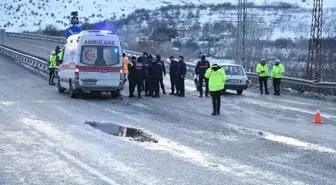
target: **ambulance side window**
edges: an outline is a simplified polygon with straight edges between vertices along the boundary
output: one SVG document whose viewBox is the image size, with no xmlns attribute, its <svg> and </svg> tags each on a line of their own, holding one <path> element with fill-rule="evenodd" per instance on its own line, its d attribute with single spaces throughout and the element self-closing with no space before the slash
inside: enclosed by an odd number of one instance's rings
<svg viewBox="0 0 336 185">
<path fill-rule="evenodd" d="M 71 63 L 71 50 L 70 52 L 69 48 L 65 48 L 64 51 L 64 52 L 63 56 L 64 54 L 63 59 L 63 64 L 67 64 Z"/>
<path fill-rule="evenodd" d="M 67 47 L 69 48 L 65 48 L 63 58 L 63 63 L 66 64 L 71 64 L 75 62 L 76 54 L 76 48 L 75 48 Z"/>
</svg>

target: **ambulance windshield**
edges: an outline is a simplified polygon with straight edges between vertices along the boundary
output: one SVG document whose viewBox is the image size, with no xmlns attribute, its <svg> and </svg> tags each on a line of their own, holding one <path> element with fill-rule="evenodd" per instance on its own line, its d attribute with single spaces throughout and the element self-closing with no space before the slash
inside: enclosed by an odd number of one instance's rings
<svg viewBox="0 0 336 185">
<path fill-rule="evenodd" d="M 81 58 L 81 63 L 88 65 L 97 66 L 110 66 L 119 64 L 120 62 L 119 48 L 115 46 L 92 46 L 88 45 L 90 46 L 84 46 L 82 47 Z"/>
</svg>

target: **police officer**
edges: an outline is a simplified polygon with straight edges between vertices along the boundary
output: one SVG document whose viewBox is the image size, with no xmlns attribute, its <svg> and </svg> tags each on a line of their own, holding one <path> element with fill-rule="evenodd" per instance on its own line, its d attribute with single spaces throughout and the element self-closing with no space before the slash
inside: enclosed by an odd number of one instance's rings
<svg viewBox="0 0 336 185">
<path fill-rule="evenodd" d="M 221 98 L 221 94 L 223 89 L 224 89 L 226 78 L 225 72 L 223 68 L 216 64 L 214 64 L 208 69 L 207 70 L 204 76 L 205 76 L 205 78 L 209 79 L 209 87 L 210 93 L 212 97 L 213 112 L 212 115 L 218 115 L 220 114 Z"/>
<path fill-rule="evenodd" d="M 49 85 L 55 85 L 54 80 L 55 74 L 55 70 L 57 65 L 56 60 L 56 52 L 53 50 L 50 55 L 49 58 Z"/>
<path fill-rule="evenodd" d="M 55 50 L 56 54 L 56 61 L 58 65 L 62 64 L 63 60 L 63 56 L 64 50 L 60 50 L 62 49 L 58 46 L 57 45 Z"/>
<path fill-rule="evenodd" d="M 156 55 L 156 62 L 161 66 L 162 72 L 160 76 L 159 82 L 162 90 L 164 95 L 165 93 L 166 95 L 165 88 L 163 81 L 163 76 L 166 76 L 166 71 L 164 62 L 161 60 L 161 56 L 160 55 Z"/>
<path fill-rule="evenodd" d="M 148 76 L 146 80 L 145 81 L 145 96 L 153 96 L 154 88 L 153 90 L 153 85 L 154 81 L 153 81 L 155 77 L 155 69 L 153 65 L 154 60 L 152 56 L 153 55 L 148 55 L 148 65 L 147 63 Z"/>
<path fill-rule="evenodd" d="M 141 57 L 138 57 L 135 65 L 136 71 L 135 69 L 136 79 L 136 83 L 138 94 L 138 98 L 142 98 L 141 95 L 142 88 L 143 86 L 144 80 L 148 75 L 147 69 L 145 65 L 146 60 L 147 62 L 147 57 L 143 56 L 139 56 Z"/>
<path fill-rule="evenodd" d="M 204 55 L 201 58 L 201 60 L 197 62 L 197 64 L 195 68 L 195 71 L 196 75 L 199 75 L 199 86 L 200 96 L 198 97 L 203 97 L 203 80 L 205 81 L 206 85 L 206 87 L 205 96 L 208 97 L 209 88 L 208 85 L 208 79 L 203 77 L 208 68 L 210 68 L 210 64 L 208 60 L 207 61 Z"/>
<path fill-rule="evenodd" d="M 177 73 L 177 87 L 178 95 L 176 96 L 185 97 L 185 87 L 184 80 L 185 82 L 186 69 L 187 71 L 186 65 L 184 61 L 184 57 L 183 56 L 179 56 L 178 68 Z"/>
<path fill-rule="evenodd" d="M 153 96 L 151 97 L 159 97 L 160 87 L 160 78 L 162 78 L 163 69 L 161 63 L 160 65 L 158 60 L 155 60 L 152 64 L 153 74 L 151 80 L 150 78 L 151 84 L 150 82 L 152 93 L 153 91 Z"/>
<path fill-rule="evenodd" d="M 170 95 L 174 95 L 175 93 L 177 78 L 177 62 L 174 58 L 174 56 L 171 56 L 170 59 L 170 77 L 171 87 L 171 91 Z"/>
<path fill-rule="evenodd" d="M 143 53 L 143 60 L 142 58 L 143 62 L 144 60 L 145 70 L 148 72 L 149 65 L 150 63 L 148 56 L 149 58 L 149 54 L 146 52 Z M 145 95 L 149 93 L 150 87 L 149 89 L 149 84 L 148 77 L 149 76 L 146 76 L 145 75 L 143 86 L 145 93 Z M 148 74 L 147 72 L 147 75 L 149 75 Z"/>
<path fill-rule="evenodd" d="M 280 95 L 280 87 L 281 81 L 283 74 L 285 71 L 284 65 L 280 63 L 280 60 L 278 59 L 276 59 L 275 64 L 273 67 L 272 71 L 273 85 L 274 89 L 274 93 L 273 95 L 281 96 Z"/>
<path fill-rule="evenodd" d="M 129 88 L 129 98 L 131 98 L 135 97 L 134 93 L 135 89 L 136 84 L 137 86 L 136 69 L 136 57 L 134 56 L 132 56 L 131 61 L 128 62 L 128 67 L 127 65 L 128 70 L 128 74 Z"/>
<path fill-rule="evenodd" d="M 263 59 L 262 58 L 261 63 L 258 64 L 256 68 L 256 72 L 257 72 L 259 76 L 260 90 L 261 94 L 263 94 L 263 84 L 265 89 L 265 94 L 269 94 L 267 86 L 267 81 L 269 76 L 269 72 L 268 65 L 266 63 L 265 59 Z"/>
</svg>

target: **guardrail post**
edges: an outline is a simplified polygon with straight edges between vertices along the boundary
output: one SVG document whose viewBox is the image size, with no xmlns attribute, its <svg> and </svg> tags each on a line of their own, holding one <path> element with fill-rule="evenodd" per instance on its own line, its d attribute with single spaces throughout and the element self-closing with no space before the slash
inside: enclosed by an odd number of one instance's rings
<svg viewBox="0 0 336 185">
<path fill-rule="evenodd" d="M 4 39 L 5 33 L 5 29 L 0 29 L 1 45 L 4 45 Z"/>
</svg>

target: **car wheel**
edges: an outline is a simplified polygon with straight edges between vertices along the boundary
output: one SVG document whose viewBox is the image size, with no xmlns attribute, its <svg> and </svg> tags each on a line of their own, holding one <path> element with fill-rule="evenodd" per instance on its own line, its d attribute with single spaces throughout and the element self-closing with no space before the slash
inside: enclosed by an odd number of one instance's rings
<svg viewBox="0 0 336 185">
<path fill-rule="evenodd" d="M 58 84 L 57 85 L 59 94 L 60 93 L 64 93 L 66 89 L 62 87 L 61 88 L 60 80 L 58 77 Z"/>
<path fill-rule="evenodd" d="M 243 90 L 237 90 L 237 94 L 240 95 L 243 93 Z"/>
<path fill-rule="evenodd" d="M 73 86 L 70 80 L 69 85 L 69 92 L 70 98 L 76 98 L 77 96 L 77 94 L 73 88 Z"/>
</svg>

